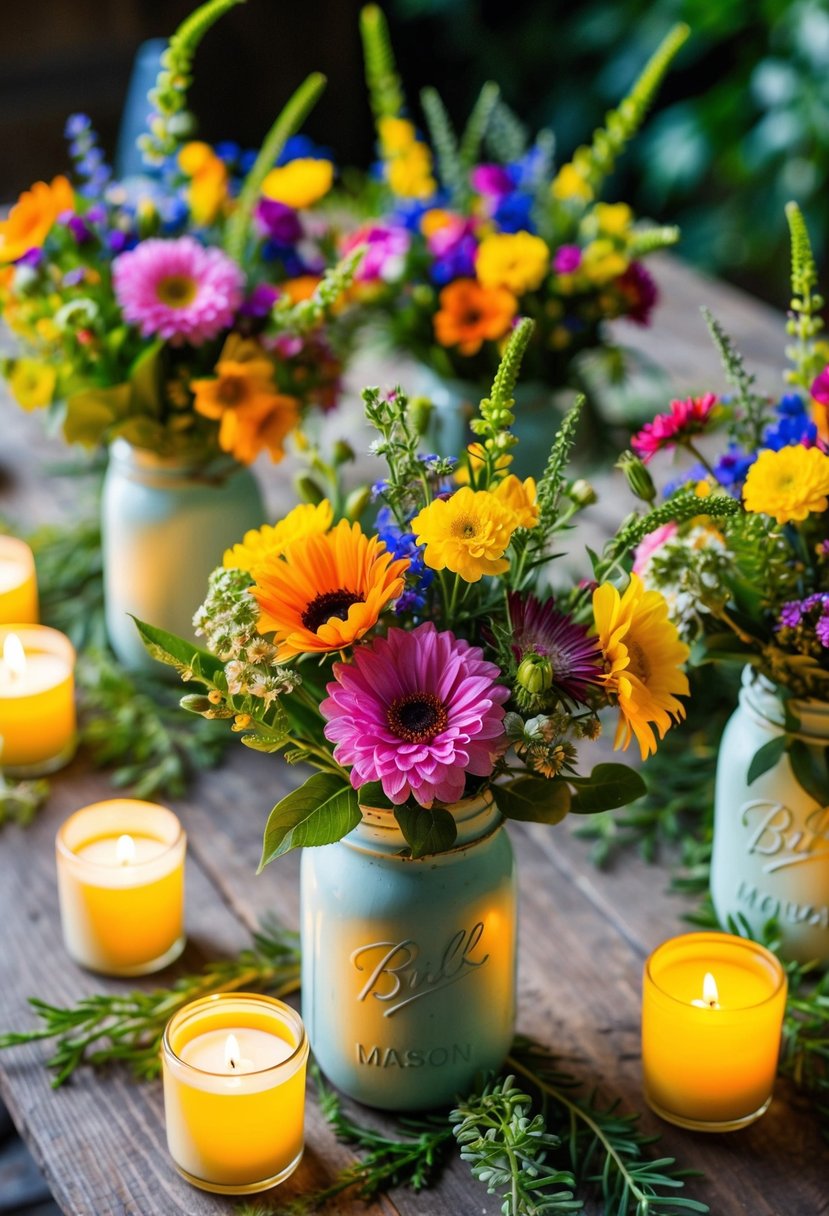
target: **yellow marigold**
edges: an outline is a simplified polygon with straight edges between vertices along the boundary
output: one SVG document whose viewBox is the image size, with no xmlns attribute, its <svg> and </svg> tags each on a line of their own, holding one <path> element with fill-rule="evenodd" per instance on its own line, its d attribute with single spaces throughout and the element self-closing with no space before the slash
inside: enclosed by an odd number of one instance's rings
<svg viewBox="0 0 829 1216">
<path fill-rule="evenodd" d="M 201 141 L 192 141 L 184 146 L 179 153 L 178 161 L 181 171 L 191 179 L 186 195 L 192 218 L 199 225 L 208 225 L 217 217 L 228 195 L 228 173 L 225 164 L 215 153 L 209 144 Z"/>
<path fill-rule="evenodd" d="M 307 653 L 321 653 L 339 650 L 362 638 L 377 622 L 385 606 L 403 592 L 403 575 L 409 564 L 406 559 L 395 560 L 379 538 L 364 536 L 359 524 L 341 520 L 331 532 L 305 536 L 291 544 L 283 557 L 269 557 L 258 570 L 253 594 L 262 609 L 258 628 L 264 633 L 273 632 L 281 659 Z"/>
<path fill-rule="evenodd" d="M 418 544 L 425 545 L 424 562 L 430 569 L 440 570 L 445 568 L 460 575 L 466 582 L 478 582 L 483 575 L 497 575 L 507 570 L 510 564 L 504 556 L 518 523 L 514 512 L 489 491 L 475 491 L 465 485 L 447 500 L 437 499 L 419 512 L 410 525 Z"/>
<path fill-rule="evenodd" d="M 42 247 L 53 225 L 60 213 L 74 209 L 74 193 L 66 176 L 56 176 L 50 184 L 41 181 L 34 184 L 29 191 L 23 192 L 10 211 L 6 220 L 0 223 L 0 263 L 12 262 L 23 256 L 29 249 Z"/>
<path fill-rule="evenodd" d="M 593 209 L 593 215 L 599 230 L 606 235 L 618 237 L 623 237 L 627 235 L 633 222 L 633 213 L 629 205 L 624 203 L 609 204 L 598 202 Z"/>
<path fill-rule="evenodd" d="M 500 502 L 514 513 L 519 527 L 532 528 L 538 523 L 539 513 L 537 502 L 537 489 L 535 479 L 530 476 L 522 482 L 516 475 L 510 474 L 499 482 L 494 488 L 493 493 Z"/>
<path fill-rule="evenodd" d="M 8 381 L 11 392 L 15 400 L 27 411 L 48 406 L 52 401 L 58 373 L 54 367 L 36 360 L 23 358 L 15 361 Z"/>
<path fill-rule="evenodd" d="M 629 265 L 629 259 L 615 247 L 610 239 L 603 238 L 590 242 L 583 251 L 579 271 L 594 284 L 603 284 L 623 274 Z"/>
<path fill-rule="evenodd" d="M 470 483 L 472 473 L 477 477 L 483 471 L 484 459 L 484 446 L 480 443 L 476 442 L 469 445 L 466 450 L 466 460 L 460 463 L 455 473 L 455 480 L 460 485 L 466 485 Z M 498 455 L 495 462 L 495 472 L 504 472 L 512 462 L 513 457 L 508 451 Z"/>
<path fill-rule="evenodd" d="M 592 188 L 581 171 L 572 162 L 562 166 L 559 170 L 551 185 L 551 192 L 554 198 L 560 201 L 579 200 L 587 202 L 593 198 Z"/>
<path fill-rule="evenodd" d="M 689 694 L 688 680 L 681 668 L 691 651 L 679 638 L 677 628 L 669 618 L 667 602 L 657 590 L 646 591 L 640 578 L 632 573 L 629 585 L 622 596 L 610 582 L 600 585 L 593 594 L 594 626 L 606 665 L 604 681 L 607 690 L 616 696 L 620 713 L 614 747 L 626 749 L 635 735 L 644 761 L 657 748 L 655 729 L 661 739 L 674 722 L 684 717 L 684 706 L 676 697 Z"/>
<path fill-rule="evenodd" d="M 410 121 L 397 117 L 385 116 L 380 118 L 377 125 L 380 144 L 383 154 L 387 156 L 402 152 L 410 147 L 416 140 L 416 133 L 414 125 Z"/>
<path fill-rule="evenodd" d="M 264 179 L 262 186 L 262 193 L 265 197 L 296 209 L 309 207 L 325 196 L 332 187 L 334 172 L 332 163 L 327 160 L 308 158 L 297 158 L 280 167 L 271 170 Z"/>
<path fill-rule="evenodd" d="M 387 163 L 386 174 L 389 187 L 397 197 L 426 199 L 432 196 L 437 188 L 432 172 L 432 160 L 431 153 L 426 145 L 421 142 L 415 142 L 403 153 L 395 156 Z"/>
<path fill-rule="evenodd" d="M 505 287 L 517 295 L 538 289 L 550 269 L 550 251 L 543 239 L 525 231 L 514 233 L 496 233 L 484 238 L 478 249 L 476 259 L 476 274 L 479 282 L 486 287 Z"/>
<path fill-rule="evenodd" d="M 743 500 L 746 511 L 773 516 L 779 525 L 805 520 L 809 514 L 826 511 L 829 500 L 829 457 L 816 447 L 808 448 L 799 445 L 784 447 L 778 451 L 764 450 L 749 470 L 743 490 Z"/>
<path fill-rule="evenodd" d="M 292 509 L 284 518 L 274 525 L 265 525 L 259 529 L 248 531 L 241 542 L 226 550 L 223 557 L 224 568 L 249 571 L 255 579 L 257 571 L 266 559 L 282 557 L 292 543 L 307 536 L 325 533 L 331 526 L 333 515 L 331 503 L 324 498 L 319 504 L 301 504 Z"/>
<path fill-rule="evenodd" d="M 420 229 L 423 235 L 428 238 L 445 227 L 449 224 L 457 221 L 457 214 L 442 208 L 433 208 L 424 212 L 420 220 Z"/>
</svg>

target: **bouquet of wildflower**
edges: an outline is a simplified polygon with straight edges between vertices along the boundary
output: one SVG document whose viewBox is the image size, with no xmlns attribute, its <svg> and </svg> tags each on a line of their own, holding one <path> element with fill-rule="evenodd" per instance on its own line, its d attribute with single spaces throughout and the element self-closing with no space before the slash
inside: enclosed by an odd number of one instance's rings
<svg viewBox="0 0 829 1216">
<path fill-rule="evenodd" d="M 663 522 L 637 549 L 633 569 L 649 588 L 659 589 L 668 601 L 672 617 L 700 661 L 732 660 L 749 664 L 788 694 L 826 699 L 829 693 L 829 433 L 826 410 L 829 405 L 829 348 L 819 341 L 821 298 L 815 293 L 816 275 L 808 235 L 800 210 L 792 203 L 786 208 L 792 236 L 792 298 L 787 331 L 794 338 L 787 351 L 792 365 L 786 377 L 791 388 L 776 402 L 759 394 L 737 351 L 710 313 L 706 316 L 733 391 L 730 396 L 707 395 L 671 403 L 670 411 L 647 424 L 631 441 L 635 452 L 623 460 L 633 486 L 651 502 L 656 492 L 645 467 L 658 452 L 683 449 L 694 462 L 666 487 L 667 501 L 650 516 Z M 706 455 L 708 434 L 724 427 L 729 441 L 715 456 Z M 727 499 L 736 510 L 726 518 L 711 519 L 710 507 Z"/>
<path fill-rule="evenodd" d="M 338 236 L 314 208 L 331 188 L 335 170 L 329 155 L 294 133 L 324 88 L 324 77 L 311 75 L 286 105 L 257 155 L 228 144 L 209 145 L 191 138 L 193 122 L 185 107 L 193 54 L 206 29 L 239 0 L 212 0 L 187 19 L 168 44 L 156 88 L 150 92 L 149 131 L 140 141 L 147 173 L 120 181 L 113 178 L 88 118 L 74 114 L 67 123 L 72 171 L 24 192 L 0 227 L 0 306 L 22 352 L 2 365 L 13 395 L 25 409 L 49 406 L 60 418 L 66 439 L 92 446 L 121 437 L 140 447 L 202 461 L 222 451 L 247 464 L 264 448 L 278 461 L 286 438 L 309 407 L 330 408 L 335 403 L 352 320 L 347 311 L 332 318 L 332 307 L 350 278 L 349 266 L 334 269 Z"/>
<path fill-rule="evenodd" d="M 676 228 L 639 227 L 628 204 L 600 202 L 600 190 L 616 159 L 639 126 L 669 64 L 688 36 L 687 26 L 677 26 L 662 43 L 621 105 L 607 116 L 605 127 L 556 171 L 553 164 L 554 136 L 544 129 L 532 143 L 491 82 L 485 86 L 462 135 L 458 139 L 436 90 L 426 89 L 421 96 L 430 141 L 418 133 L 408 113 L 381 11 L 373 5 L 363 10 L 362 21 L 368 88 L 376 122 L 380 157 L 371 218 L 350 237 L 345 247 L 364 242 L 368 251 L 356 275 L 364 295 L 382 310 L 396 345 L 416 356 L 441 376 L 489 384 L 506 337 L 521 315 L 532 317 L 537 325 L 525 366 L 530 376 L 554 386 L 567 384 L 574 355 L 605 342 L 604 322 L 623 316 L 646 325 L 658 291 L 640 258 L 679 239 Z"/>
<path fill-rule="evenodd" d="M 559 588 L 554 598 L 538 585 L 551 543 L 593 496 L 564 472 L 578 418 L 578 403 L 564 420 L 539 483 L 511 475 L 513 396 L 520 360 L 531 338 L 533 323 L 526 319 L 513 332 L 492 388 L 473 425 L 478 437 L 461 462 L 418 451 L 419 435 L 404 394 L 367 389 L 364 396 L 368 421 L 378 434 L 374 447 L 388 464 L 388 475 L 373 487 L 377 513 L 371 535 L 346 518 L 335 519 L 329 500 L 298 506 L 277 524 L 252 532 L 226 553 L 194 622 L 208 642 L 204 651 L 143 623 L 139 628 L 152 653 L 207 688 L 207 695 L 187 695 L 182 705 L 209 718 L 227 718 L 248 746 L 309 763 L 320 770 L 274 809 L 266 832 L 263 863 L 299 845 L 334 842 L 358 824 L 361 805 L 392 808 L 415 857 L 452 847 L 456 823 L 445 806 L 488 787 L 506 817 L 555 823 L 569 810 L 586 813 L 623 805 L 643 792 L 639 774 L 623 765 L 602 763 L 582 775 L 582 747 L 601 733 L 600 711 L 613 706 L 618 712 L 617 746 L 627 747 L 635 736 L 644 758 L 683 712 L 685 647 L 659 593 L 646 590 L 635 575 L 621 593 L 608 576 L 650 523 L 624 528 L 596 565 L 597 579 Z"/>
</svg>

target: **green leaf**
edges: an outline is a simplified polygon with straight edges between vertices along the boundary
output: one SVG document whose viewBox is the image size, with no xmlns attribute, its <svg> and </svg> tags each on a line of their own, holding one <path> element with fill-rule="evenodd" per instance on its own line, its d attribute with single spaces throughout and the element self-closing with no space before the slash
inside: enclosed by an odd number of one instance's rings
<svg viewBox="0 0 829 1216">
<path fill-rule="evenodd" d="M 758 778 L 776 765 L 786 750 L 786 736 L 782 734 L 773 738 L 759 748 L 755 753 L 749 765 L 746 782 L 750 785 Z"/>
<path fill-rule="evenodd" d="M 131 392 L 128 383 L 107 388 L 82 390 L 71 395 L 67 400 L 63 428 L 65 438 L 70 443 L 80 443 L 88 447 L 95 447 L 107 438 L 110 428 L 116 423 L 126 418 L 130 407 Z"/>
<path fill-rule="evenodd" d="M 595 766 L 589 777 L 568 777 L 567 781 L 577 789 L 569 806 L 572 813 L 591 814 L 624 806 L 643 796 L 647 791 L 647 786 L 640 772 L 626 765 L 615 763 L 603 763 Z"/>
<path fill-rule="evenodd" d="M 498 808 L 506 818 L 524 822 L 539 822 L 555 825 L 564 818 L 570 808 L 571 798 L 569 787 L 565 781 L 544 779 L 527 776 L 520 776 L 508 784 L 492 786 L 493 797 Z"/>
<path fill-rule="evenodd" d="M 818 805 L 823 806 L 829 803 L 829 778 L 825 767 L 817 764 L 807 745 L 802 740 L 796 739 L 789 744 L 788 753 L 792 769 L 796 779 L 803 789 L 815 800 Z"/>
<path fill-rule="evenodd" d="M 331 773 L 315 773 L 303 785 L 286 796 L 271 811 L 264 834 L 262 855 L 258 870 L 259 874 L 272 860 L 298 847 L 320 846 L 338 841 L 359 824 L 361 817 L 356 791 L 340 777 Z"/>
<path fill-rule="evenodd" d="M 146 648 L 152 657 L 159 661 L 175 668 L 179 673 L 192 672 L 192 678 L 201 679 L 206 683 L 212 683 L 214 677 L 223 671 L 223 664 L 217 657 L 188 641 L 166 631 L 133 617 L 137 629 Z"/>
<path fill-rule="evenodd" d="M 279 752 L 286 746 L 286 738 L 274 738 L 252 733 L 241 735 L 241 743 L 252 750 L 270 754 Z"/>
<path fill-rule="evenodd" d="M 457 826 L 453 817 L 449 811 L 441 807 L 426 808 L 404 804 L 395 808 L 395 817 L 403 835 L 410 847 L 412 858 L 444 852 L 452 848 L 457 836 Z"/>
<path fill-rule="evenodd" d="M 157 341 L 140 354 L 134 363 L 130 375 L 130 382 L 132 390 L 132 406 L 143 414 L 148 414 L 156 417 L 160 415 L 162 406 L 162 369 L 161 356 L 165 345 Z"/>
<path fill-rule="evenodd" d="M 381 782 L 370 782 L 361 786 L 358 792 L 360 805 L 367 808 L 389 809 L 393 809 L 394 805 L 386 795 Z"/>
</svg>

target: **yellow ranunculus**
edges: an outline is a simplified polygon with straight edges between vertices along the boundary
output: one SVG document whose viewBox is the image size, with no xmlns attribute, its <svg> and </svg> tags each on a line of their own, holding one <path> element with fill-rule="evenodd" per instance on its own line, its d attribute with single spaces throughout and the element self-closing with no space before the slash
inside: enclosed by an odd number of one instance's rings
<svg viewBox="0 0 829 1216">
<path fill-rule="evenodd" d="M 519 296 L 540 286 L 550 269 L 550 251 L 543 239 L 525 231 L 514 233 L 498 233 L 485 237 L 478 248 L 476 260 L 476 274 L 479 282 L 486 287 L 504 287 Z"/>
<path fill-rule="evenodd" d="M 779 525 L 805 520 L 808 515 L 826 511 L 829 500 L 829 457 L 817 447 L 807 448 L 800 445 L 783 447 L 778 451 L 766 450 L 761 452 L 748 471 L 743 492 L 744 507 L 749 512 L 773 516 Z"/>
<path fill-rule="evenodd" d="M 424 562 L 430 569 L 447 569 L 468 582 L 478 582 L 483 575 L 497 575 L 507 570 L 510 564 L 504 556 L 518 523 L 515 513 L 490 491 L 474 491 L 465 485 L 448 499 L 437 499 L 420 511 L 410 525 L 418 544 L 425 545 Z"/>
<path fill-rule="evenodd" d="M 325 196 L 331 188 L 333 183 L 334 171 L 332 163 L 327 160 L 307 158 L 297 158 L 280 167 L 272 169 L 265 178 L 262 185 L 262 194 L 267 198 L 298 210 L 311 206 Z"/>
<path fill-rule="evenodd" d="M 52 401 L 58 373 L 54 367 L 36 360 L 23 358 L 15 361 L 9 380 L 10 389 L 16 401 L 27 411 L 48 406 Z"/>
</svg>

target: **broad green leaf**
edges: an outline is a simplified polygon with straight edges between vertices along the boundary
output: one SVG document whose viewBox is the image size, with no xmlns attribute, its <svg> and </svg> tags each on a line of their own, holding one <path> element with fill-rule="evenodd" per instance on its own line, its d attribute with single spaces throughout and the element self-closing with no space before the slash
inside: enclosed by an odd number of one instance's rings
<svg viewBox="0 0 829 1216">
<path fill-rule="evenodd" d="M 158 417 L 161 413 L 163 396 L 162 389 L 162 352 L 165 344 L 156 342 L 141 353 L 135 361 L 130 373 L 130 381 L 132 392 L 132 405 L 138 412 Z"/>
<path fill-rule="evenodd" d="M 283 750 L 286 745 L 286 738 L 271 737 L 250 733 L 241 736 L 241 743 L 252 750 L 270 754 Z"/>
<path fill-rule="evenodd" d="M 426 808 L 404 804 L 395 808 L 395 817 L 403 835 L 410 847 L 413 859 L 446 851 L 452 848 L 457 836 L 457 826 L 450 812 L 441 807 Z"/>
<path fill-rule="evenodd" d="M 624 806 L 647 793 L 647 786 L 640 772 L 626 765 L 615 763 L 603 763 L 595 766 L 589 777 L 570 777 L 566 779 L 575 789 L 570 808 L 571 812 L 579 814 L 591 814 Z"/>
<path fill-rule="evenodd" d="M 775 766 L 782 756 L 786 748 L 786 736 L 782 734 L 773 738 L 759 748 L 750 761 L 747 776 L 747 782 L 750 786 L 755 780 Z"/>
<path fill-rule="evenodd" d="M 195 679 L 204 677 L 206 682 L 212 682 L 216 675 L 223 672 L 223 664 L 217 657 L 188 641 L 166 631 L 133 617 L 142 640 L 151 656 L 161 662 L 174 667 L 179 673 L 192 672 Z"/>
<path fill-rule="evenodd" d="M 133 446 L 146 448 L 150 450 L 162 450 L 164 443 L 168 437 L 164 427 L 157 421 L 144 415 L 138 415 L 126 419 L 113 425 L 108 432 L 109 438 L 121 437 Z"/>
<path fill-rule="evenodd" d="M 369 808 L 386 809 L 391 809 L 395 806 L 386 795 L 381 782 L 370 782 L 361 786 L 358 792 L 359 800 L 361 806 Z"/>
<path fill-rule="evenodd" d="M 87 389 L 72 394 L 67 401 L 63 425 L 64 436 L 70 444 L 77 442 L 89 447 L 94 447 L 101 443 L 113 425 L 128 415 L 131 395 L 129 385 L 123 384 L 109 388 Z"/>
<path fill-rule="evenodd" d="M 564 818 L 570 808 L 571 798 L 569 787 L 565 781 L 521 776 L 507 784 L 497 784 L 492 787 L 493 796 L 498 808 L 506 818 L 526 822 L 558 823 Z"/>
<path fill-rule="evenodd" d="M 799 739 L 794 739 L 787 748 L 792 769 L 796 779 L 803 789 L 821 806 L 829 805 L 829 777 L 825 765 L 820 765 L 816 763 L 807 745 Z"/>
<path fill-rule="evenodd" d="M 356 791 L 339 776 L 329 773 L 316 773 L 307 779 L 303 786 L 287 795 L 272 810 L 265 829 L 262 854 L 258 872 L 274 859 L 298 847 L 320 846 L 338 841 L 359 824 L 361 817 Z"/>
</svg>

